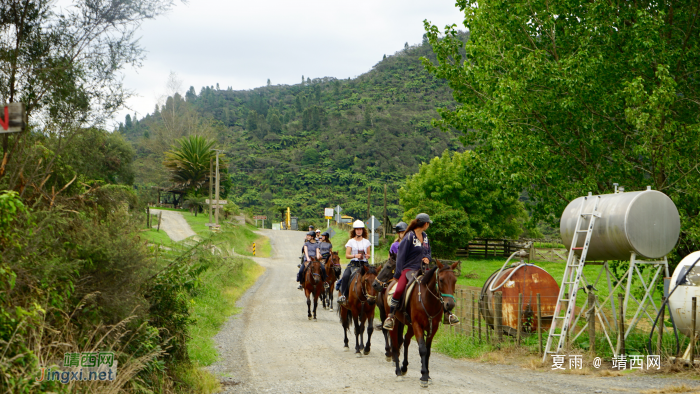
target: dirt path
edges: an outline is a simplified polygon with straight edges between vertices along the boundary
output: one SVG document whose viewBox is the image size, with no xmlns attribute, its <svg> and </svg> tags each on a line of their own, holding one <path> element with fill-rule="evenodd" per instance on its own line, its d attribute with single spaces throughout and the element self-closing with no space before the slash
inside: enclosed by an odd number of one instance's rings
<svg viewBox="0 0 700 394">
<path fill-rule="evenodd" d="M 161 225 L 161 229 L 165 231 L 172 240 L 178 242 L 196 234 L 191 228 L 180 212 L 155 209 L 151 208 L 149 212 L 162 213 Z M 156 223 L 157 225 L 157 218 Z"/>
<path fill-rule="evenodd" d="M 336 313 L 318 308 L 318 322 L 308 321 L 305 298 L 294 282 L 300 250 L 304 236 L 303 232 L 263 230 L 263 234 L 270 237 L 273 258 L 255 258 L 257 262 L 266 268 L 266 272 L 258 281 L 237 303 L 244 311 L 228 320 L 214 339 L 222 359 L 209 369 L 220 378 L 226 393 L 362 393 L 409 393 L 420 392 L 443 393 L 605 393 L 634 392 L 684 383 L 691 387 L 697 386 L 698 382 L 644 376 L 604 378 L 566 374 L 536 372 L 515 366 L 499 365 L 452 359 L 433 352 L 430 361 L 430 370 L 433 383 L 427 390 L 419 388 L 420 364 L 417 347 L 413 342 L 409 351 L 409 368 L 403 382 L 396 382 L 393 363 L 385 362 L 383 337 L 380 331 L 374 331 L 371 354 L 357 359 L 353 352 L 343 352 L 343 332 Z M 354 349 L 354 334 L 349 340 Z"/>
</svg>

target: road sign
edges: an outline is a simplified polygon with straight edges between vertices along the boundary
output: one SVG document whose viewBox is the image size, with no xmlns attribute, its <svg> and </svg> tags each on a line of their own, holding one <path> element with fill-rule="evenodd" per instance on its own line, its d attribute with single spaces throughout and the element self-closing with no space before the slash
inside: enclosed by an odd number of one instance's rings
<svg viewBox="0 0 700 394">
<path fill-rule="evenodd" d="M 341 213 L 342 209 L 338 204 L 335 209 L 336 215 L 335 214 L 336 219 L 335 219 L 337 223 L 341 223 Z"/>
<path fill-rule="evenodd" d="M 0 120 L 0 133 L 14 133 L 24 131 L 26 124 L 26 115 L 25 108 L 23 103 L 11 103 L 4 106 L 0 112 L 1 119 Z"/>
<path fill-rule="evenodd" d="M 332 208 L 325 208 L 324 211 L 324 217 L 327 219 L 331 219 L 334 215 L 334 209 Z"/>
<path fill-rule="evenodd" d="M 366 225 L 369 230 L 372 231 L 377 229 L 381 226 L 381 222 L 378 220 L 373 216 L 370 219 L 365 222 Z"/>
<path fill-rule="evenodd" d="M 370 241 L 372 246 L 378 246 L 379 240 L 379 235 L 378 233 L 376 234 L 372 234 L 371 237 L 371 241 Z"/>
<path fill-rule="evenodd" d="M 253 219 L 256 220 L 267 220 L 267 216 L 257 215 L 258 216 L 253 216 Z"/>
<path fill-rule="evenodd" d="M 332 228 L 328 228 L 326 231 L 328 232 L 330 236 L 329 238 L 332 238 L 336 233 Z"/>
<path fill-rule="evenodd" d="M 227 200 L 223 200 L 219 199 L 217 205 L 217 200 L 212 200 L 212 208 L 222 208 L 227 204 Z M 210 200 L 209 199 L 205 199 L 205 204 L 209 205 L 210 204 Z"/>
<path fill-rule="evenodd" d="M 343 210 L 342 209 L 338 204 L 335 209 L 335 212 L 339 213 Z"/>
</svg>

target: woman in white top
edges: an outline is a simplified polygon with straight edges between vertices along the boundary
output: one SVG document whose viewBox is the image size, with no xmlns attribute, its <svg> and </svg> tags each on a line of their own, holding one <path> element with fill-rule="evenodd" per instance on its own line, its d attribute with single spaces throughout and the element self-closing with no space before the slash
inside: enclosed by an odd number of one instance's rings
<svg viewBox="0 0 700 394">
<path fill-rule="evenodd" d="M 363 222 L 358 220 L 353 223 L 353 229 L 350 234 L 350 239 L 346 244 L 346 258 L 351 259 L 346 268 L 341 279 L 341 294 L 338 300 L 339 304 L 344 305 L 346 301 L 349 282 L 351 275 L 352 268 L 358 268 L 367 263 L 367 256 L 370 252 L 371 245 L 368 239 L 368 234 Z"/>
</svg>

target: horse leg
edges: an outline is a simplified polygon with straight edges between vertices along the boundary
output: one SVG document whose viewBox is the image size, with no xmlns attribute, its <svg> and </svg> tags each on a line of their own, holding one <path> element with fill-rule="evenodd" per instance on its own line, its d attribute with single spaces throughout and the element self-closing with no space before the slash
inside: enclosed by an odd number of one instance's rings
<svg viewBox="0 0 700 394">
<path fill-rule="evenodd" d="M 333 311 L 333 291 L 332 289 L 333 283 L 331 283 L 331 287 L 326 291 L 328 291 L 329 303 L 330 311 Z"/>
<path fill-rule="evenodd" d="M 344 335 L 344 351 L 349 351 L 349 347 L 348 342 L 349 342 L 347 334 L 349 327 L 348 310 L 345 308 L 340 307 L 339 311 L 341 319 L 341 323 L 343 327 Z"/>
<path fill-rule="evenodd" d="M 408 358 L 408 350 L 410 345 L 411 339 L 414 335 L 413 331 L 413 327 L 411 325 L 407 325 L 407 331 L 405 336 L 404 337 L 404 342 L 403 346 L 404 350 L 404 359 L 402 365 L 401 371 L 404 376 L 407 372 L 407 366 L 409 365 Z"/>
<path fill-rule="evenodd" d="M 389 335 L 391 339 L 391 344 L 392 358 L 395 364 L 395 373 L 397 377 L 397 381 L 402 381 L 403 377 L 402 373 L 401 373 L 399 357 L 400 353 L 400 348 L 402 343 L 403 331 L 403 324 L 397 320 L 395 326 L 393 330 L 389 331 Z"/>
<path fill-rule="evenodd" d="M 316 313 L 318 304 L 318 293 L 315 293 L 314 296 L 314 301 L 313 316 L 313 320 L 316 321 L 317 321 Z"/>
<path fill-rule="evenodd" d="M 362 356 L 360 348 L 360 340 L 359 338 L 361 334 L 360 325 L 358 319 L 358 318 L 354 312 L 352 317 L 354 324 L 354 329 L 356 340 L 356 354 L 357 358 Z"/>
<path fill-rule="evenodd" d="M 374 329 L 374 307 L 373 305 L 369 305 L 372 309 L 371 313 L 367 313 L 368 317 L 367 326 L 367 331 L 368 339 L 366 344 L 364 348 L 364 355 L 368 355 L 370 353 L 371 343 L 371 337 L 373 333 Z"/>
<path fill-rule="evenodd" d="M 308 320 L 311 320 L 312 318 L 310 307 L 311 303 L 309 295 L 309 293 L 308 292 L 306 296 L 307 298 L 307 306 L 308 316 Z"/>
<path fill-rule="evenodd" d="M 384 292 L 381 292 L 378 296 L 378 306 L 380 314 L 380 322 L 379 322 L 381 329 L 383 335 L 385 340 L 385 353 L 386 361 L 389 362 L 391 361 L 391 344 L 389 336 L 389 332 L 383 328 L 383 324 L 386 318 L 387 314 L 385 309 L 384 300 Z"/>
<path fill-rule="evenodd" d="M 429 375 L 429 361 L 431 353 L 431 349 L 432 343 L 435 333 L 433 333 L 433 335 L 429 337 L 426 343 L 427 348 L 426 369 L 428 372 L 428 383 L 432 385 L 432 380 Z"/>
<path fill-rule="evenodd" d="M 423 336 L 423 332 L 421 328 L 418 324 L 414 322 L 414 333 L 416 340 L 418 344 L 422 367 L 421 368 L 421 375 L 420 381 L 421 387 L 428 387 L 429 376 L 428 369 L 427 369 L 429 353 L 427 345 Z"/>
</svg>

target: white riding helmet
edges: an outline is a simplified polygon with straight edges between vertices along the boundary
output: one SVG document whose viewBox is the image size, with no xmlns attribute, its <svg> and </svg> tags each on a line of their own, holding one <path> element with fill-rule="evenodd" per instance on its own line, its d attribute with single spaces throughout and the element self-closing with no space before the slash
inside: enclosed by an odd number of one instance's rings
<svg viewBox="0 0 700 394">
<path fill-rule="evenodd" d="M 365 228 L 364 222 L 361 221 L 361 220 L 357 220 L 353 223 L 353 227 L 354 229 L 359 228 Z"/>
</svg>

